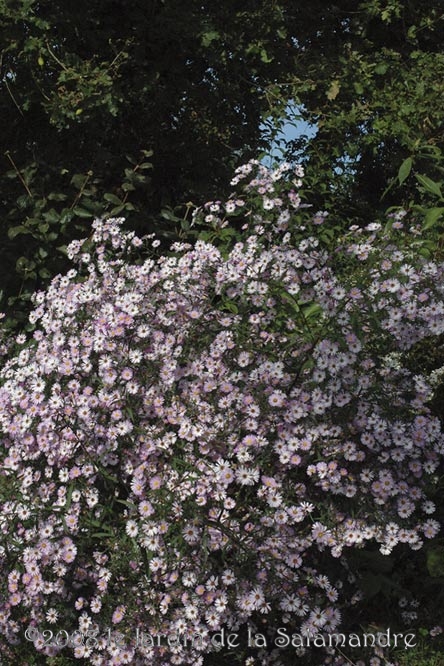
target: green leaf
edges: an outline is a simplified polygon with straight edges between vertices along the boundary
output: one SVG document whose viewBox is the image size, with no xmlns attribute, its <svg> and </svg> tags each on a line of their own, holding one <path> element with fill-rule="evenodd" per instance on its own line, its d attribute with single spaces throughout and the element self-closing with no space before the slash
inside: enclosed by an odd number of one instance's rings
<svg viewBox="0 0 444 666">
<path fill-rule="evenodd" d="M 34 269 L 36 264 L 32 261 L 23 256 L 22 256 L 17 259 L 16 266 L 16 268 L 19 273 L 23 273 L 28 272 Z"/>
<path fill-rule="evenodd" d="M 388 66 L 386 63 L 378 63 L 374 69 L 374 72 L 377 74 L 383 75 L 387 72 Z"/>
<path fill-rule="evenodd" d="M 411 157 L 408 157 L 408 158 L 404 160 L 399 169 L 398 174 L 398 181 L 400 185 L 404 182 L 409 175 L 412 167 L 413 161 Z"/>
<path fill-rule="evenodd" d="M 32 198 L 28 195 L 22 195 L 17 198 L 17 205 L 20 209 L 24 209 L 33 202 Z"/>
<path fill-rule="evenodd" d="M 110 530 L 108 531 L 96 532 L 91 535 L 93 539 L 94 538 L 110 538 L 114 536 L 114 532 Z"/>
<path fill-rule="evenodd" d="M 219 39 L 219 32 L 213 30 L 203 33 L 201 37 L 201 42 L 204 47 L 208 47 L 211 43 L 212 42 L 218 39 Z"/>
<path fill-rule="evenodd" d="M 121 189 L 126 192 L 133 191 L 136 189 L 134 185 L 128 182 L 124 182 L 121 186 Z"/>
<path fill-rule="evenodd" d="M 340 83 L 338 79 L 335 79 L 331 84 L 329 89 L 327 92 L 327 98 L 331 101 L 335 100 L 335 99 L 338 95 L 340 91 Z"/>
<path fill-rule="evenodd" d="M 326 227 L 321 229 L 323 230 L 322 231 L 319 236 L 322 241 L 327 243 L 333 240 L 335 235 L 334 229 L 330 229 Z"/>
<path fill-rule="evenodd" d="M 75 187 L 80 190 L 81 190 L 87 180 L 88 177 L 84 174 L 75 174 L 71 179 L 70 183 Z"/>
<path fill-rule="evenodd" d="M 426 230 L 434 226 L 439 219 L 444 213 L 444 207 L 436 207 L 428 210 L 424 217 L 424 221 L 423 230 Z"/>
<path fill-rule="evenodd" d="M 122 201 L 115 195 L 111 193 L 105 193 L 103 197 L 105 200 L 118 206 L 122 204 Z"/>
<path fill-rule="evenodd" d="M 60 218 L 60 225 L 63 226 L 69 223 L 72 219 L 74 215 L 72 210 L 70 209 L 65 208 L 62 212 Z"/>
<path fill-rule="evenodd" d="M 177 215 L 175 215 L 173 211 L 166 208 L 165 208 L 161 210 L 161 217 L 167 220 L 177 222 L 181 220 Z"/>
<path fill-rule="evenodd" d="M 74 485 L 72 481 L 68 487 L 66 498 L 65 511 L 68 512 L 71 506 L 72 502 L 72 494 L 74 489 Z"/>
<path fill-rule="evenodd" d="M 137 505 L 127 500 L 119 499 L 115 500 L 119 503 L 124 505 L 133 510 L 137 510 Z"/>
<path fill-rule="evenodd" d="M 223 298 L 222 304 L 224 309 L 235 314 L 238 314 L 238 308 L 236 304 L 234 302 L 227 298 Z"/>
<path fill-rule="evenodd" d="M 8 229 L 8 236 L 11 240 L 15 238 L 17 236 L 21 234 L 29 234 L 30 232 L 29 228 L 23 225 L 17 225 L 19 226 L 12 227 Z"/>
<path fill-rule="evenodd" d="M 273 58 L 269 56 L 265 48 L 262 48 L 260 51 L 260 57 L 263 63 L 268 63 L 272 62 Z"/>
<path fill-rule="evenodd" d="M 306 319 L 316 317 L 322 313 L 322 307 L 317 303 L 313 303 L 308 306 L 303 308 L 302 311 Z"/>
<path fill-rule="evenodd" d="M 121 204 L 115 207 L 110 211 L 110 215 L 112 216 L 116 216 L 120 214 L 126 207 L 126 205 L 125 204 Z"/>
<path fill-rule="evenodd" d="M 436 195 L 442 199 L 442 194 L 441 190 L 440 185 L 428 177 L 423 175 L 417 174 L 416 178 L 421 185 L 428 191 Z"/>
<path fill-rule="evenodd" d="M 427 553 L 427 568 L 430 576 L 434 578 L 444 576 L 444 546 L 439 546 L 430 549 Z"/>
<path fill-rule="evenodd" d="M 55 223 L 59 222 L 60 218 L 60 216 L 58 212 L 53 208 L 52 208 L 43 214 L 43 216 L 46 222 L 50 223 Z"/>
<path fill-rule="evenodd" d="M 64 201 L 67 199 L 67 195 L 63 193 L 59 193 L 53 192 L 47 196 L 48 200 L 60 201 Z"/>
<path fill-rule="evenodd" d="M 73 213 L 79 217 L 84 218 L 90 218 L 94 216 L 92 212 L 78 206 L 73 207 Z"/>
</svg>

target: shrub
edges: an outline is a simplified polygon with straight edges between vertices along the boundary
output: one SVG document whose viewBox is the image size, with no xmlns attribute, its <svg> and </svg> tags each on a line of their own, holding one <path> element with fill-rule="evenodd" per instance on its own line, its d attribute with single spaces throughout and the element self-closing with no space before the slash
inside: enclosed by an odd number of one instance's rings
<svg viewBox="0 0 444 666">
<path fill-rule="evenodd" d="M 219 630 L 259 632 L 272 638 L 279 627 L 309 635 L 335 631 L 348 607 L 355 608 L 362 596 L 355 579 L 348 575 L 346 554 L 375 543 L 385 556 L 400 542 L 417 551 L 440 530 L 428 492 L 435 483 L 444 449 L 441 425 L 426 404 L 433 393 L 426 377 L 407 370 L 404 361 L 409 349 L 420 340 L 444 333 L 443 266 L 410 250 L 404 214 L 397 214 L 384 228 L 376 222 L 363 230 L 354 227 L 339 240 L 326 233 L 326 214 L 304 212 L 297 193 L 302 171 L 290 174 L 286 165 L 272 172 L 253 162 L 239 169 L 232 184 L 243 188 L 226 203 L 210 202 L 194 216 L 219 232 L 230 217 L 243 220 L 243 233 L 220 248 L 200 238 L 194 246 L 176 242 L 168 255 L 155 257 L 156 240 L 123 231 L 120 219 L 96 220 L 89 241 L 71 243 L 69 253 L 77 267 L 55 278 L 46 292 L 36 293 L 32 338 L 18 337 L 1 372 L 0 421 L 2 432 L 0 491 L 0 627 L 11 659 L 29 653 L 46 657 L 68 654 L 92 664 L 203 664 L 204 655 L 217 650 L 211 638 Z M 286 659 L 282 649 L 258 651 L 263 664 Z"/>
</svg>

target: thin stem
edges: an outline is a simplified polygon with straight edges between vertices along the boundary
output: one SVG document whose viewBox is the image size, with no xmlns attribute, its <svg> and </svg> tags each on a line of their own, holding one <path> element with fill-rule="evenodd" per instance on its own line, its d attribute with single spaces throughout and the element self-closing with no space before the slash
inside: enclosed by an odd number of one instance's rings
<svg viewBox="0 0 444 666">
<path fill-rule="evenodd" d="M 24 115 L 20 107 L 11 90 L 6 77 L 5 75 L 4 80 L 5 84 L 9 94 L 14 104 L 22 117 L 24 117 Z"/>
<path fill-rule="evenodd" d="M 73 202 L 70 207 L 72 210 L 78 202 L 82 195 L 89 179 L 93 174 L 93 172 L 92 171 L 88 171 L 88 172 L 83 183 Z"/>
<path fill-rule="evenodd" d="M 49 53 L 54 60 L 61 66 L 64 71 L 68 72 L 69 70 L 64 63 L 59 60 L 59 59 L 54 53 L 49 45 L 48 41 L 47 43 L 46 41 L 46 45 Z"/>
<path fill-rule="evenodd" d="M 8 159 L 12 165 L 20 180 L 28 194 L 31 198 L 35 198 L 34 197 L 26 182 L 24 178 L 11 156 L 9 151 L 5 151 L 5 155 Z"/>
</svg>

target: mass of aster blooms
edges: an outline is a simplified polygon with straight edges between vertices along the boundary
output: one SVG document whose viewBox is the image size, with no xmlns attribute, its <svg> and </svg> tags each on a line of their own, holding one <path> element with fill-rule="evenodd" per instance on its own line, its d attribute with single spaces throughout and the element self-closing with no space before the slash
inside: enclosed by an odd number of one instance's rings
<svg viewBox="0 0 444 666">
<path fill-rule="evenodd" d="M 278 626 L 307 635 L 341 630 L 341 611 L 360 602 L 360 591 L 346 569 L 346 552 L 372 545 L 387 555 L 400 542 L 416 550 L 440 531 L 428 493 L 442 464 L 444 444 L 440 423 L 427 407 L 432 391 L 427 376 L 412 375 L 405 367 L 404 354 L 419 340 L 444 333 L 444 267 L 409 251 L 407 218 L 402 211 L 387 223 L 347 230 L 331 252 L 319 239 L 319 230 L 328 225 L 327 213 L 302 210 L 298 193 L 303 172 L 285 164 L 274 172 L 253 161 L 237 170 L 232 186 L 237 190 L 227 202 L 210 202 L 196 212 L 194 221 L 224 229 L 232 218 L 243 223 L 242 238 L 225 253 L 209 242 L 175 243 L 164 256 L 156 256 L 157 240 L 124 231 L 120 219 L 96 220 L 89 240 L 72 242 L 68 252 L 76 267 L 54 279 L 47 292 L 35 293 L 31 335 L 19 335 L 0 372 L 0 634 L 6 655 L 42 654 L 42 660 L 59 652 L 94 665 L 135 664 L 200 664 L 215 648 L 210 638 L 221 628 L 239 632 L 246 627 L 272 635 Z M 80 639 L 67 648 L 45 638 L 62 628 Z M 254 663 L 277 663 L 285 658 L 283 651 L 262 651 Z M 157 639 L 135 641 L 136 630 Z M 174 635 L 179 639 L 171 645 L 161 638 Z"/>
</svg>

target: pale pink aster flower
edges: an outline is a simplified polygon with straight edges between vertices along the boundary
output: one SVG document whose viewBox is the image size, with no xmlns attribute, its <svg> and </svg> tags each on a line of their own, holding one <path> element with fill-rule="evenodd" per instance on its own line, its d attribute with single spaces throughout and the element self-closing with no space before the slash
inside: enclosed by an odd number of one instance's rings
<svg viewBox="0 0 444 666">
<path fill-rule="evenodd" d="M 126 611 L 126 607 L 122 605 L 116 607 L 113 613 L 112 618 L 112 622 L 113 624 L 117 624 L 121 622 L 124 616 Z"/>
</svg>

